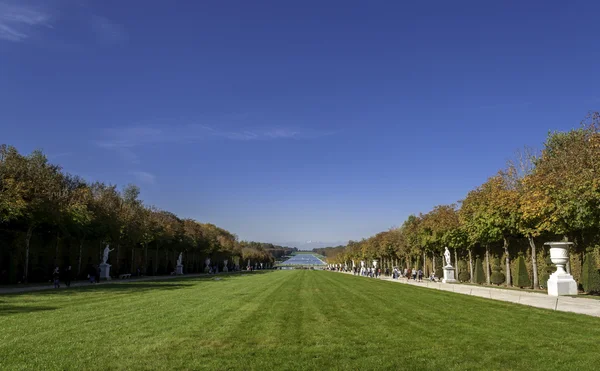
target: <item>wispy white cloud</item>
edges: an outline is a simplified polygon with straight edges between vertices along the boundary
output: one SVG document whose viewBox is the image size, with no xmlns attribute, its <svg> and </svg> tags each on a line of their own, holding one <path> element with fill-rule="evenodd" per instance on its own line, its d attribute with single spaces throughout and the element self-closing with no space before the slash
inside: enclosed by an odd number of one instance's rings
<svg viewBox="0 0 600 371">
<path fill-rule="evenodd" d="M 52 28 L 51 22 L 52 16 L 48 11 L 32 5 L 26 5 L 21 2 L 18 3 L 14 2 L 0 1 L 0 39 L 5 41 L 18 42 L 26 40 L 34 32 L 36 28 L 43 27 Z"/>
<path fill-rule="evenodd" d="M 94 45 L 98 44 L 111 45 L 120 44 L 126 42 L 128 38 L 128 34 L 124 26 L 119 24 L 114 21 L 103 16 L 97 15 L 91 5 L 80 1 L 66 0 L 0 0 L 0 41 L 19 42 L 42 38 L 49 42 L 61 44 L 67 42 L 79 45 Z M 67 32 L 56 33 L 56 37 L 61 34 L 62 40 L 56 40 L 49 36 L 47 31 L 54 28 L 58 31 L 62 29 Z"/>
<path fill-rule="evenodd" d="M 156 180 L 156 176 L 148 172 L 142 171 L 132 171 L 131 173 L 139 182 L 147 184 L 154 184 Z"/>
<path fill-rule="evenodd" d="M 104 132 L 104 137 L 94 142 L 97 146 L 118 152 L 125 160 L 135 163 L 140 162 L 135 153 L 135 148 L 153 145 L 195 143 L 207 140 L 252 141 L 297 140 L 317 138 L 334 134 L 333 132 L 327 132 L 285 127 L 249 128 L 245 125 L 235 125 L 246 128 L 226 129 L 188 121 L 176 120 L 155 120 L 150 122 L 142 123 L 131 126 L 108 129 Z"/>
<path fill-rule="evenodd" d="M 115 44 L 119 44 L 127 41 L 128 35 L 125 29 L 122 25 L 116 23 L 104 17 L 95 15 L 91 19 L 90 24 L 99 42 L 110 45 Z"/>
</svg>

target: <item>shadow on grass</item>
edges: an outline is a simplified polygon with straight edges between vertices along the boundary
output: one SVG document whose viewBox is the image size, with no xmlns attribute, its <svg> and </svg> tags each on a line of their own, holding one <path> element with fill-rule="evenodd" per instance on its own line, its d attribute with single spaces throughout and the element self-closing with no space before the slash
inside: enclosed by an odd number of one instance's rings
<svg viewBox="0 0 600 371">
<path fill-rule="evenodd" d="M 256 272 L 239 272 L 214 275 L 192 276 L 180 276 L 176 278 L 160 279 L 159 275 L 155 281 L 150 277 L 142 281 L 118 281 L 104 282 L 100 284 L 88 284 L 80 286 L 73 286 L 69 288 L 62 286 L 58 289 L 49 288 L 42 290 L 8 293 L 2 294 L 2 297 L 37 296 L 35 297 L 52 296 L 67 296 L 88 293 L 99 293 L 126 294 L 160 290 L 175 290 L 184 288 L 194 286 L 194 282 L 223 282 L 235 279 L 242 279 L 256 277 L 274 272 L 265 270 Z"/>
<path fill-rule="evenodd" d="M 254 272 L 241 272 L 223 273 L 215 275 L 187 276 L 183 275 L 176 278 L 161 278 L 161 276 L 151 277 L 147 277 L 143 280 L 137 281 L 126 281 L 116 280 L 99 284 L 87 284 L 74 286 L 67 288 L 63 285 L 58 289 L 54 289 L 49 287 L 41 290 L 36 290 L 20 292 L 4 293 L 0 294 L 3 297 L 17 297 L 34 296 L 38 297 L 51 296 L 68 296 L 89 293 L 105 293 L 121 294 L 138 293 L 146 291 L 167 290 L 175 290 L 193 286 L 195 282 L 223 282 L 235 279 L 242 279 L 256 277 L 274 272 L 274 269 Z"/>
<path fill-rule="evenodd" d="M 17 314 L 37 312 L 44 311 L 48 311 L 58 309 L 54 307 L 42 306 L 20 306 L 4 304 L 0 304 L 0 317 L 5 316 Z"/>
<path fill-rule="evenodd" d="M 154 283 L 150 282 L 133 282 L 129 283 L 110 283 L 97 285 L 93 284 L 68 288 L 51 289 L 36 291 L 3 294 L 4 297 L 37 296 L 35 297 L 52 296 L 69 296 L 90 293 L 102 293 L 121 294 L 138 293 L 148 291 L 178 290 L 187 287 L 194 286 L 191 284 L 186 284 L 171 282 Z"/>
</svg>

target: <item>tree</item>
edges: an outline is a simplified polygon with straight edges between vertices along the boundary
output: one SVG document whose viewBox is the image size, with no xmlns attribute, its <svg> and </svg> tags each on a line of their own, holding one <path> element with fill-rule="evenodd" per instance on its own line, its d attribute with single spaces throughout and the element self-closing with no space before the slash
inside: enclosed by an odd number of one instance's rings
<svg viewBox="0 0 600 371">
<path fill-rule="evenodd" d="M 441 254 L 445 247 L 455 241 L 458 236 L 457 231 L 460 225 L 459 217 L 456 209 L 456 205 L 436 205 L 433 210 L 426 214 L 421 216 L 421 222 L 419 226 L 420 245 L 427 251 L 432 252 L 432 269 L 436 272 L 436 256 Z"/>
<path fill-rule="evenodd" d="M 67 191 L 67 197 L 62 201 L 63 209 L 63 222 L 66 233 L 77 239 L 79 243 L 78 257 L 77 262 L 77 274 L 79 277 L 82 273 L 82 259 L 84 242 L 91 232 L 91 228 L 94 216 L 91 207 L 92 197 L 91 190 L 83 179 L 73 176 L 68 175 L 65 179 L 65 187 Z"/>
<path fill-rule="evenodd" d="M 600 222 L 600 197 L 598 175 L 600 171 L 600 114 L 596 112 L 590 114 L 582 123 L 580 128 L 563 133 L 559 132 L 549 133 L 541 154 L 534 158 L 534 167 L 530 175 L 526 176 L 523 181 L 523 193 L 521 209 L 523 226 L 528 236 L 546 234 L 562 235 L 566 238 L 578 237 L 579 243 L 584 243 L 585 238 L 591 235 L 597 236 L 597 227 Z"/>
<path fill-rule="evenodd" d="M 27 205 L 25 200 L 21 182 L 18 175 L 25 159 L 18 153 L 17 149 L 11 146 L 1 145 L 0 148 L 0 222 L 5 223 L 17 220 L 22 217 Z"/>
<path fill-rule="evenodd" d="M 515 286 L 522 288 L 527 287 L 531 287 L 531 283 L 523 255 L 519 254 L 515 275 Z"/>
<path fill-rule="evenodd" d="M 506 173 L 510 174 L 510 170 L 500 172 L 494 176 L 490 177 L 486 182 L 474 190 L 469 192 L 462 203 L 459 215 L 471 245 L 479 243 L 485 247 L 486 253 L 486 267 L 487 277 L 489 283 L 489 245 L 497 241 L 503 240 L 506 263 L 506 271 L 510 273 L 510 256 L 508 248 L 508 238 L 516 233 L 518 213 L 518 193 L 507 180 Z M 507 285 L 511 286 L 511 280 L 507 277 Z"/>
<path fill-rule="evenodd" d="M 2 188 L 8 190 L 0 202 L 0 214 L 5 221 L 13 220 L 24 226 L 26 231 L 25 238 L 24 278 L 27 282 L 29 275 L 30 243 L 34 230 L 40 225 L 46 223 L 52 223 L 56 212 L 61 207 L 58 202 L 63 178 L 60 167 L 50 164 L 41 151 L 35 151 L 27 156 L 20 155 L 14 148 L 3 146 L 0 152 L 1 162 Z"/>
</svg>

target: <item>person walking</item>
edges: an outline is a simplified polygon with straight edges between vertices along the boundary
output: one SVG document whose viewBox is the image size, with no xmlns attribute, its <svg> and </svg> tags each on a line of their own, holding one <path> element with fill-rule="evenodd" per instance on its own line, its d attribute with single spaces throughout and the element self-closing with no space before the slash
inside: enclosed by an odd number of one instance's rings
<svg viewBox="0 0 600 371">
<path fill-rule="evenodd" d="M 55 268 L 52 275 L 53 276 L 54 288 L 58 289 L 59 287 L 60 289 L 60 281 L 59 283 L 60 275 L 59 269 L 60 268 L 56 267 Z"/>
<path fill-rule="evenodd" d="M 89 283 L 94 283 L 95 279 L 95 271 L 94 267 L 91 263 L 89 264 L 88 264 L 86 268 L 87 276 Z"/>
<path fill-rule="evenodd" d="M 419 269 L 417 274 L 418 276 L 418 281 L 421 282 L 422 282 L 423 276 L 423 271 L 420 269 Z"/>
<path fill-rule="evenodd" d="M 64 273 L 64 279 L 65 285 L 68 289 L 69 288 L 71 284 L 72 274 L 72 268 L 70 264 L 65 270 Z"/>
</svg>

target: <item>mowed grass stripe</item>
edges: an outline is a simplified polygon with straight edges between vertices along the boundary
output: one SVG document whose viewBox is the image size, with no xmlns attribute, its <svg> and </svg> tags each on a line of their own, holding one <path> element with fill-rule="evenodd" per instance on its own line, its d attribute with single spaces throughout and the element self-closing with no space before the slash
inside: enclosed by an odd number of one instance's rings
<svg viewBox="0 0 600 371">
<path fill-rule="evenodd" d="M 28 294 L 7 295 L 0 297 L 0 369 L 112 370 L 149 369 L 290 369 L 432 369 L 478 370 L 545 369 L 594 369 L 600 359 L 596 344 L 600 336 L 600 320 L 593 317 L 550 311 L 480 298 L 328 272 L 296 270 L 228 276 L 218 280 L 196 278 L 111 285 Z"/>
</svg>

